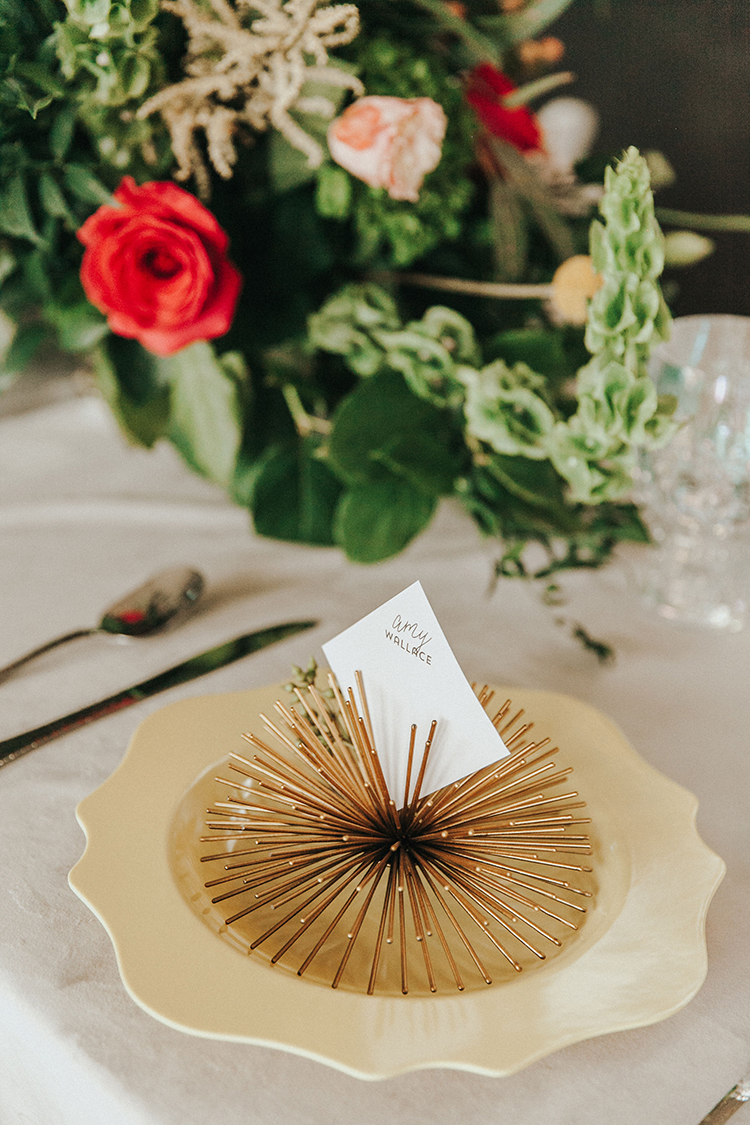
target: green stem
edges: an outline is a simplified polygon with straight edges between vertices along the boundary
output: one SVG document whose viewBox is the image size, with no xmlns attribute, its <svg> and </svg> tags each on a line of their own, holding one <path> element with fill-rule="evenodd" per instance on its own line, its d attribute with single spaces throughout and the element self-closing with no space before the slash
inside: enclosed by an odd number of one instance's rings
<svg viewBox="0 0 750 1125">
<path fill-rule="evenodd" d="M 750 215 L 717 215 L 688 212 L 674 209 L 660 207 L 655 209 L 658 221 L 673 225 L 692 228 L 700 230 L 741 232 L 750 234 Z"/>
<path fill-rule="evenodd" d="M 313 433 L 325 435 L 329 434 L 331 429 L 331 423 L 327 420 L 308 414 L 295 387 L 288 383 L 282 386 L 281 390 L 299 435 L 305 437 Z"/>
<path fill-rule="evenodd" d="M 501 283 L 478 281 L 419 273 L 402 273 L 386 271 L 374 271 L 370 277 L 379 282 L 390 282 L 432 289 L 463 293 L 499 299 L 544 299 L 552 296 L 553 287 L 549 284 Z"/>
<path fill-rule="evenodd" d="M 575 76 L 572 72 L 566 71 L 547 75 L 523 85 L 502 99 L 502 105 L 508 108 L 516 108 L 526 104 L 535 98 L 543 95 L 561 86 L 574 82 Z"/>
</svg>

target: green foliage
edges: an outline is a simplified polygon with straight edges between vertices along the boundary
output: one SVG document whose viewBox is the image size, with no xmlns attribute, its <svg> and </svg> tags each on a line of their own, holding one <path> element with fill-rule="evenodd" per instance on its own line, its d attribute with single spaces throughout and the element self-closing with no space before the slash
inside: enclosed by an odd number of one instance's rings
<svg viewBox="0 0 750 1125">
<path fill-rule="evenodd" d="M 4 233 L 36 243 L 41 242 L 41 237 L 36 227 L 30 206 L 25 179 L 21 172 L 15 172 L 3 185 L 2 194 L 0 194 L 0 228 Z"/>
<path fill-rule="evenodd" d="M 467 367 L 460 371 L 466 385 L 466 396 L 464 406 L 467 432 L 473 437 L 486 443 L 497 453 L 539 460 L 546 460 L 548 440 L 555 425 L 555 416 L 542 396 L 545 382 L 543 377 L 533 372 L 526 364 L 518 363 L 511 368 L 500 359 L 478 371 Z"/>
<path fill-rule="evenodd" d="M 0 231 L 12 241 L 4 247 L 3 267 L 0 271 L 0 307 L 25 324 L 7 363 L 26 362 L 46 339 L 54 339 L 64 350 L 87 352 L 104 336 L 104 318 L 85 301 L 77 276 L 81 250 L 74 233 L 96 204 L 111 200 L 110 187 L 104 183 L 88 139 L 77 125 L 77 111 L 54 50 L 54 24 L 66 18 L 65 6 L 55 0 L 1 0 L 0 11 Z"/>
<path fill-rule="evenodd" d="M 326 453 L 329 465 L 347 486 L 336 515 L 334 537 L 350 558 L 360 562 L 375 562 L 399 552 L 430 521 L 439 496 L 450 494 L 464 463 L 460 439 L 452 419 L 443 411 L 413 396 L 400 374 L 385 370 L 367 379 L 343 401 L 335 415 Z"/>
<path fill-rule="evenodd" d="M 334 416 L 328 444 L 327 459 L 332 468 L 346 483 L 353 484 L 376 481 L 398 475 L 436 495 L 450 491 L 450 486 L 460 470 L 461 462 L 455 450 L 457 432 L 453 420 L 444 412 L 413 395 L 399 373 L 385 370 L 360 384 L 344 399 Z"/>
<path fill-rule="evenodd" d="M 548 461 L 521 456 L 498 453 L 498 455 L 488 457 L 484 466 L 485 473 L 491 477 L 514 498 L 538 510 L 537 514 L 545 511 L 548 519 L 554 519 L 557 512 L 565 506 L 563 482 Z M 571 530 L 573 525 L 570 521 L 566 528 L 564 520 L 560 528 Z"/>
<path fill-rule="evenodd" d="M 249 500 L 255 529 L 259 534 L 279 539 L 328 546 L 334 543 L 332 528 L 336 508 L 342 489 L 341 483 L 326 465 L 316 455 L 316 443 L 302 440 L 295 443 L 272 446 L 262 458 L 256 470 Z"/>
<path fill-rule="evenodd" d="M 421 320 L 408 323 L 402 331 L 380 332 L 377 338 L 385 350 L 387 365 L 403 374 L 408 386 L 418 397 L 441 407 L 458 407 L 463 402 L 465 391 L 461 377 L 461 365 L 478 362 L 479 350 L 471 323 L 452 310 L 439 305 L 427 310 Z"/>
<path fill-rule="evenodd" d="M 278 131 L 273 131 L 269 139 L 268 169 L 270 180 L 276 192 L 284 192 L 316 179 L 316 170 L 311 167 L 307 156 L 293 145 Z M 330 174 L 318 173 L 322 178 L 318 185 L 319 195 L 321 191 L 321 184 L 328 182 L 329 186 L 322 188 L 322 197 L 320 201 L 320 213 L 328 217 L 346 217 L 345 213 L 339 214 L 326 209 L 326 202 L 331 194 L 340 195 L 342 191 L 342 176 L 349 188 L 349 177 L 341 169 L 327 163 L 323 169 Z M 307 134 L 320 144 L 323 151 L 327 149 L 326 134 L 330 123 L 328 118 L 319 114 L 294 112 L 294 116 Z M 334 113 L 341 108 L 346 93 L 345 89 L 328 86 L 314 82 L 307 82 L 303 89 L 303 96 L 307 98 L 323 97 Z M 336 173 L 340 173 L 338 189 L 335 185 Z M 339 69 L 346 69 L 346 65 L 338 62 Z"/>
<path fill-rule="evenodd" d="M 169 388 L 156 359 L 135 341 L 110 335 L 94 353 L 94 367 L 99 387 L 129 441 L 149 448 L 166 433 L 169 420 Z"/>
<path fill-rule="evenodd" d="M 46 308 L 47 319 L 57 329 L 57 342 L 63 350 L 74 353 L 85 354 L 89 352 L 109 333 L 104 316 L 87 301 L 82 295 L 75 303 L 64 304 L 51 299 Z"/>
<path fill-rule="evenodd" d="M 459 465 L 455 459 L 447 456 L 443 443 L 429 432 L 396 433 L 379 448 L 371 449 L 369 455 L 372 461 L 381 465 L 393 475 L 400 477 L 418 490 L 432 496 L 448 495 L 452 493 Z"/>
<path fill-rule="evenodd" d="M 517 43 L 536 36 L 567 9 L 574 0 L 529 0 L 520 11 L 510 14 L 486 13 L 485 6 L 476 14 L 470 10 L 466 15 L 456 13 L 442 0 L 413 0 L 414 6 L 430 14 L 432 18 L 423 31 L 423 38 L 437 27 L 454 39 L 455 62 L 460 67 L 487 62 L 498 66 L 502 53 Z M 416 20 L 402 18 L 402 26 L 412 28 L 421 26 Z"/>
<path fill-rule="evenodd" d="M 142 101 L 164 83 L 165 71 L 155 20 L 159 12 L 159 0 L 66 0 L 67 18 L 56 23 L 53 40 L 61 71 L 79 116 L 96 146 L 99 159 L 118 170 L 137 171 L 145 149 L 152 164 L 160 162 L 153 142 L 162 140 L 153 122 L 139 120 L 134 114 Z"/>
<path fill-rule="evenodd" d="M 320 170 L 317 177 L 316 194 L 316 208 L 321 217 L 343 220 L 348 218 L 351 212 L 352 202 L 352 181 L 349 175 L 340 167 L 330 164 L 325 164 Z"/>
<path fill-rule="evenodd" d="M 232 484 L 242 438 L 246 374 L 232 355 L 217 359 L 209 343 L 199 342 L 171 356 L 158 358 L 135 341 L 109 336 L 96 352 L 96 372 L 100 387 L 129 439 L 150 448 L 159 438 L 166 437 L 173 443 L 190 466 L 207 478 L 227 488 Z"/>
<path fill-rule="evenodd" d="M 502 539 L 503 553 L 497 564 L 497 574 L 509 577 L 527 577 L 544 578 L 563 570 L 580 568 L 589 569 L 602 566 L 619 542 L 648 542 L 648 535 L 633 504 L 603 503 L 597 506 L 569 503 L 565 498 L 561 482 L 548 462 L 527 460 L 519 457 L 501 459 L 495 456 L 486 465 L 473 467 L 470 477 L 463 482 L 460 494 L 464 504 L 484 534 Z M 531 540 L 542 548 L 546 561 L 531 570 L 525 561 L 526 549 Z"/>
<path fill-rule="evenodd" d="M 455 294 L 450 303 L 430 306 L 420 290 L 382 288 L 372 277 L 422 260 L 421 269 L 459 278 L 549 280 L 556 262 L 579 250 L 584 224 L 565 219 L 541 177 L 513 146 L 487 136 L 478 161 L 477 121 L 463 98 L 463 71 L 482 60 L 496 63 L 521 40 L 539 34 L 572 0 L 533 0 L 515 14 L 490 13 L 487 5 L 472 3 L 465 21 L 439 0 L 370 0 L 360 7 L 363 31 L 334 61 L 359 75 L 368 94 L 433 98 L 449 120 L 440 163 L 426 178 L 417 202 L 398 201 L 352 177 L 328 157 L 317 170 L 275 129 L 244 139 L 231 183 L 212 175 L 211 208 L 231 239 L 231 255 L 246 277 L 235 322 L 219 349 L 204 341 L 164 358 L 109 332 L 105 317 L 86 300 L 78 277 L 83 248 L 75 233 L 127 173 L 140 181 L 167 178 L 175 161 L 158 114 L 141 121 L 138 111 L 148 97 L 183 75 L 184 28 L 157 0 L 0 0 L 0 307 L 19 324 L 0 379 L 0 390 L 49 339 L 72 353 L 91 356 L 99 385 L 129 440 L 147 447 L 170 440 L 188 464 L 250 510 L 257 533 L 291 541 L 340 546 L 351 560 L 371 564 L 396 554 L 427 526 L 442 496 L 458 498 L 484 533 L 503 538 L 502 573 L 525 573 L 524 548 L 533 539 L 547 552 L 541 573 L 601 563 L 619 540 L 645 538 L 636 508 L 623 503 L 636 450 L 667 439 L 671 427 L 646 373 L 647 350 L 665 333 L 666 315 L 656 281 L 664 258 L 644 165 L 633 149 L 607 178 L 600 222 L 592 230 L 592 255 L 605 284 L 592 302 L 584 358 L 582 333 L 549 327 L 537 301 L 501 304 Z M 307 132 L 324 145 L 327 121 L 321 112 L 295 113 Z M 325 93 L 340 113 L 347 92 L 309 85 L 308 100 Z M 571 380 L 585 360 L 573 398 Z"/>
<path fill-rule="evenodd" d="M 527 329 L 500 333 L 487 343 L 498 357 L 484 366 L 472 324 L 453 310 L 435 306 L 402 328 L 393 300 L 375 285 L 343 287 L 311 320 L 310 342 L 341 357 L 364 382 L 339 406 L 328 446 L 329 463 L 364 504 L 375 507 L 363 485 L 378 485 L 381 502 L 395 492 L 395 478 L 431 498 L 454 490 L 487 533 L 501 535 L 509 545 L 506 566 L 519 568 L 522 545 L 533 538 L 550 550 L 550 567 L 597 565 L 619 540 L 642 535 L 642 526 L 622 517 L 621 506 L 607 505 L 590 516 L 585 506 L 621 498 L 631 485 L 631 471 L 637 448 L 665 440 L 669 423 L 645 368 L 650 346 L 665 334 L 666 314 L 657 281 L 663 262 L 660 232 L 655 222 L 645 162 L 631 149 L 617 168 L 609 172 L 601 208 L 605 223 L 592 225 L 592 253 L 604 284 L 593 299 L 585 340 L 594 357 L 578 374 L 578 407 L 573 413 L 562 389 L 572 370 L 566 335 Z M 427 508 L 404 502 L 409 517 L 391 526 L 384 518 L 377 524 L 379 551 L 390 533 L 394 544 L 407 526 L 420 530 Z M 346 496 L 337 523 L 337 538 L 363 531 Z M 561 560 L 553 553 L 556 539 L 568 543 Z M 542 371 L 534 370 L 526 360 L 537 361 Z"/>
<path fill-rule="evenodd" d="M 2 357 L 2 375 L 0 379 L 0 391 L 7 388 L 31 361 L 47 338 L 47 330 L 43 325 L 32 324 L 18 326 L 8 349 Z"/>
<path fill-rule="evenodd" d="M 345 287 L 327 301 L 323 307 L 308 319 L 309 338 L 312 345 L 343 357 L 353 372 L 360 376 L 372 376 L 386 366 L 383 349 L 379 342 L 381 333 L 400 328 L 400 319 L 395 302 L 382 288 L 374 284 L 353 285 Z"/>
<path fill-rule="evenodd" d="M 332 296 L 318 312 L 309 318 L 309 336 L 312 344 L 326 351 L 341 355 L 348 366 L 359 376 L 370 376 L 384 370 L 400 371 L 413 394 L 440 407 L 460 406 L 466 394 L 459 370 L 461 364 L 477 362 L 479 354 L 474 331 L 469 321 L 453 310 L 440 306 L 431 307 L 420 320 L 402 325 L 395 302 L 380 286 L 369 283 L 348 285 Z"/>
<path fill-rule="evenodd" d="M 499 43 L 506 47 L 536 36 L 563 13 L 574 0 L 533 0 L 517 11 L 501 16 L 481 16 L 476 20 L 479 26 L 494 36 Z"/>
<path fill-rule="evenodd" d="M 217 359 L 209 343 L 199 342 L 157 362 L 170 389 L 170 412 L 167 435 L 188 463 L 204 476 L 227 488 L 232 481 L 242 436 L 243 414 L 242 387 L 236 377 L 236 368 L 232 363 L 229 370 Z"/>
<path fill-rule="evenodd" d="M 559 213 L 547 188 L 529 166 L 523 155 L 509 143 L 494 137 L 487 141 L 509 186 L 523 199 L 530 210 L 538 226 L 548 241 L 559 261 L 565 260 L 576 252 L 575 236 L 569 225 Z"/>
<path fill-rule="evenodd" d="M 367 564 L 377 563 L 398 553 L 418 534 L 427 527 L 435 511 L 436 499 L 395 476 L 356 485 L 345 493 L 337 510 L 334 530 L 335 540 L 351 561 Z"/>
<path fill-rule="evenodd" d="M 544 376 L 550 387 L 555 390 L 566 380 L 576 374 L 579 356 L 570 354 L 574 346 L 573 332 L 554 331 L 541 327 L 510 329 L 495 335 L 487 344 L 485 350 L 489 359 L 501 359 L 511 367 L 517 363 L 522 363 Z"/>
</svg>

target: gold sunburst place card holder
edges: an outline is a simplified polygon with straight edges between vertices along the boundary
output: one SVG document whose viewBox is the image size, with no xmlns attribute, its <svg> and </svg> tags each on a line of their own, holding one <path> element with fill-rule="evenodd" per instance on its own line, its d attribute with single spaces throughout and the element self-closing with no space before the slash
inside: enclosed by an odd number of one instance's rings
<svg viewBox="0 0 750 1125">
<path fill-rule="evenodd" d="M 210 810 L 201 862 L 216 871 L 204 884 L 214 907 L 224 911 L 226 933 L 238 936 L 242 948 L 310 980 L 370 994 L 422 995 L 486 987 L 562 955 L 566 940 L 580 932 L 597 885 L 591 865 L 582 862 L 592 851 L 578 792 L 567 787 L 571 767 L 558 768 L 553 759 L 559 752 L 547 738 L 531 739 L 532 724 L 506 700 L 499 709 L 487 687 L 477 693 L 505 756 L 430 793 L 423 793 L 440 720 L 432 720 L 424 745 L 418 744 L 416 723 L 402 733 L 406 772 L 403 789 L 396 793 L 383 768 L 360 671 L 345 696 L 332 675 L 327 699 L 314 686 L 296 693 L 296 705 L 276 704 L 276 719 L 260 716 L 270 741 L 246 733 L 253 755 L 231 754 L 228 765 L 233 777 L 215 777 L 222 790 Z"/>
</svg>

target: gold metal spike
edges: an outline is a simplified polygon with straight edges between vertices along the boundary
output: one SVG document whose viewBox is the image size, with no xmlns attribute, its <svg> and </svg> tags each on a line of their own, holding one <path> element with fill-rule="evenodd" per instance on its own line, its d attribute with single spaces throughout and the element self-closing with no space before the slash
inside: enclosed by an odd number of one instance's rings
<svg viewBox="0 0 750 1125">
<path fill-rule="evenodd" d="M 205 882 L 213 903 L 233 903 L 224 925 L 242 934 L 249 950 L 308 979 L 367 993 L 430 995 L 440 991 L 484 987 L 548 960 L 581 928 L 597 887 L 592 868 L 573 859 L 592 854 L 591 839 L 579 829 L 590 821 L 576 812 L 586 804 L 569 784 L 570 768 L 556 769 L 549 739 L 525 740 L 533 725 L 520 709 L 510 720 L 511 700 L 493 708 L 494 692 L 484 685 L 475 691 L 512 754 L 434 793 L 421 793 L 438 722 L 432 723 L 422 751 L 415 755 L 416 725 L 403 733 L 409 750 L 404 793 L 396 799 L 389 793 L 377 750 L 362 677 L 358 671 L 355 685 L 344 690 L 329 676 L 335 703 L 313 690 L 292 708 L 277 703 L 278 724 L 260 715 L 270 741 L 246 734 L 253 757 L 232 754 L 228 765 L 242 780 L 218 777 L 203 842 L 214 846 L 201 857 L 212 877 Z"/>
</svg>

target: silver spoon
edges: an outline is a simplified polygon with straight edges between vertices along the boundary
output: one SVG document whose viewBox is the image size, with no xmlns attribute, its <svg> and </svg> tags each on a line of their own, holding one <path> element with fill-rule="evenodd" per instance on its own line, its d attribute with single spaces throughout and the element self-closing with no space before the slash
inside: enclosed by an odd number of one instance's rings
<svg viewBox="0 0 750 1125">
<path fill-rule="evenodd" d="M 142 637 L 155 632 L 175 617 L 195 604 L 204 589 L 204 579 L 200 573 L 190 568 L 174 567 L 161 572 L 114 604 L 106 610 L 97 626 L 67 633 L 38 647 L 0 669 L 0 682 L 6 680 L 18 669 L 38 656 L 74 639 L 101 633 Z"/>
</svg>

